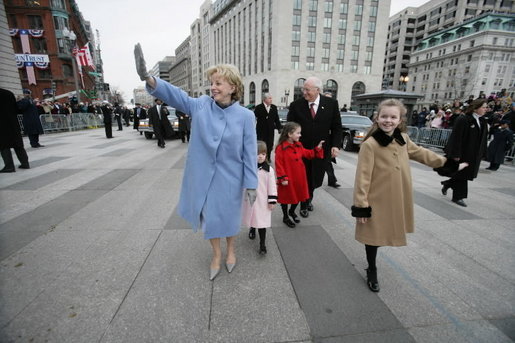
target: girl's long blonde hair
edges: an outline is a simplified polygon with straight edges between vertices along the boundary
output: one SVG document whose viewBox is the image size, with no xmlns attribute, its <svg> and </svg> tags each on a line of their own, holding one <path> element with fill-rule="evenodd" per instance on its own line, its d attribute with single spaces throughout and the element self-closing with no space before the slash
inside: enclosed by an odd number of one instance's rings
<svg viewBox="0 0 515 343">
<path fill-rule="evenodd" d="M 282 130 L 280 136 L 278 140 L 277 146 L 281 145 L 284 142 L 288 139 L 290 133 L 293 133 L 296 129 L 300 127 L 300 125 L 298 123 L 294 122 L 287 122 L 283 125 Z"/>
<path fill-rule="evenodd" d="M 377 123 L 377 119 L 381 112 L 383 108 L 388 107 L 398 107 L 400 112 L 401 122 L 397 128 L 402 132 L 407 132 L 407 120 L 406 116 L 407 110 L 403 103 L 396 99 L 387 99 L 382 101 L 378 106 L 377 114 L 374 115 L 373 120 L 373 124 L 367 133 L 364 139 L 365 140 L 372 136 L 379 128 Z"/>
</svg>

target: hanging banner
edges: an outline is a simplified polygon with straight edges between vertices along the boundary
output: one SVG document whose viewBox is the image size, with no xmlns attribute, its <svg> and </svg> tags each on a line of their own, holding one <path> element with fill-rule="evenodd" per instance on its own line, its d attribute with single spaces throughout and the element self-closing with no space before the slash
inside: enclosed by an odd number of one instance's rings
<svg viewBox="0 0 515 343">
<path fill-rule="evenodd" d="M 37 63 L 46 62 L 50 62 L 49 56 L 48 55 L 36 54 L 15 54 L 15 58 L 18 63 L 18 61 L 25 62 L 39 62 Z"/>
<path fill-rule="evenodd" d="M 35 38 L 39 38 L 43 37 L 44 30 L 34 29 L 25 29 L 9 28 L 9 36 L 15 36 L 19 34 L 22 47 L 23 54 L 16 54 L 16 63 L 18 68 L 25 66 L 26 71 L 29 85 L 36 85 L 36 79 L 34 69 L 35 66 L 40 69 L 47 69 L 50 61 L 47 55 L 32 55 L 30 49 L 29 36 Z"/>
</svg>

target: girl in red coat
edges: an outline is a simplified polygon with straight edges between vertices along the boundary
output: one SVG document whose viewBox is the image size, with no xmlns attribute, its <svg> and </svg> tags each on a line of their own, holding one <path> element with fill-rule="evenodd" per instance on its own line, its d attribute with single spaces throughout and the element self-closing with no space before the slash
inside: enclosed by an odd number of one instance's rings
<svg viewBox="0 0 515 343">
<path fill-rule="evenodd" d="M 278 183 L 278 201 L 281 205 L 283 213 L 283 222 L 288 226 L 292 228 L 300 221 L 295 213 L 295 210 L 299 202 L 309 200 L 309 192 L 305 168 L 303 158 L 307 159 L 322 158 L 324 156 L 322 145 L 325 141 L 321 141 L 316 148 L 311 150 L 305 149 L 299 141 L 301 134 L 301 129 L 300 125 L 294 122 L 287 122 L 282 129 L 275 152 L 275 164 Z M 288 204 L 291 204 L 290 210 L 288 212 Z M 289 217 L 293 218 L 293 222 Z"/>
</svg>

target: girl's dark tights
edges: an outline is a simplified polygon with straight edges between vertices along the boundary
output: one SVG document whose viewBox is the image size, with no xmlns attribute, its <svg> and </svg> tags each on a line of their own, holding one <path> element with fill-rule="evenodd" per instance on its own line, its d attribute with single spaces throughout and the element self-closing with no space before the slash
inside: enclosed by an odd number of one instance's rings
<svg viewBox="0 0 515 343">
<path fill-rule="evenodd" d="M 377 254 L 378 246 L 365 245 L 366 254 L 368 265 L 369 265 L 368 269 L 371 270 L 376 270 L 376 258 Z"/>
<path fill-rule="evenodd" d="M 266 235 L 266 228 L 258 228 L 258 232 L 260 240 L 260 245 L 263 246 L 265 245 Z"/>
<path fill-rule="evenodd" d="M 288 218 L 288 204 L 281 204 L 281 208 L 283 213 L 283 218 Z M 293 212 L 295 211 L 298 205 L 298 203 L 296 204 L 291 204 L 291 206 L 290 211 Z"/>
</svg>

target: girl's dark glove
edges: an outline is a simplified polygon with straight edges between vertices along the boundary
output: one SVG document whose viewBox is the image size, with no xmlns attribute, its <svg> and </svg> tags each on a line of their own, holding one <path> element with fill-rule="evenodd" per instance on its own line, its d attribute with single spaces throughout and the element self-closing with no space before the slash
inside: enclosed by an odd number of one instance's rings
<svg viewBox="0 0 515 343">
<path fill-rule="evenodd" d="M 448 158 L 443 166 L 438 168 L 434 168 L 433 170 L 437 172 L 440 176 L 451 177 L 457 172 L 458 172 L 459 164 L 458 162 L 451 158 Z"/>
</svg>

